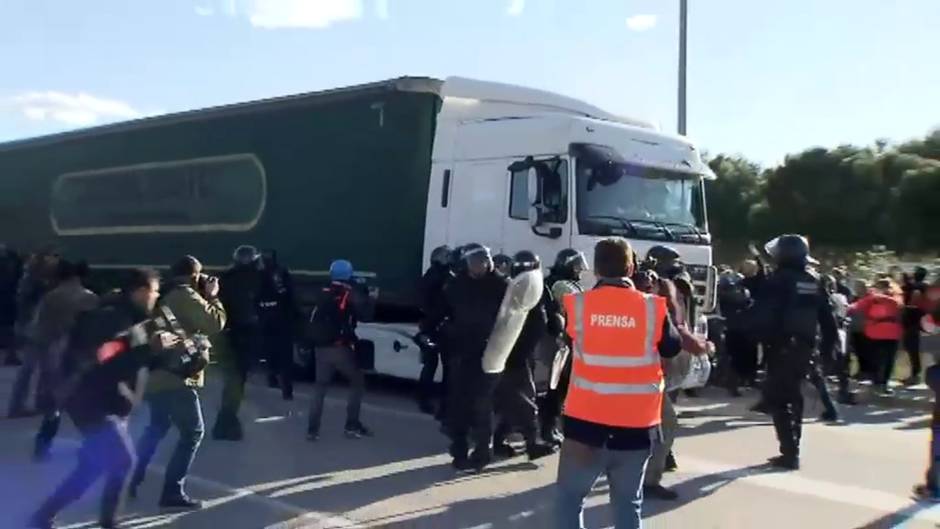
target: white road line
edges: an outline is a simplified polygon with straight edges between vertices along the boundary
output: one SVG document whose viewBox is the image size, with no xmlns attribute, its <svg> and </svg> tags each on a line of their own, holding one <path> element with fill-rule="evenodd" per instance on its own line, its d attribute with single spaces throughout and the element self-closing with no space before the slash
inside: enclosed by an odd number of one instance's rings
<svg viewBox="0 0 940 529">
<path fill-rule="evenodd" d="M 683 456 L 683 474 L 710 475 L 722 474 L 728 481 L 732 481 L 788 493 L 814 497 L 822 500 L 890 513 L 912 508 L 917 504 L 911 498 L 851 485 L 839 484 L 807 477 L 794 473 L 762 473 L 758 470 L 740 468 L 732 465 L 691 458 Z M 923 520 L 940 524 L 940 510 L 923 510 L 911 513 L 911 519 Z"/>
<path fill-rule="evenodd" d="M 279 416 L 259 417 L 254 420 L 255 423 L 265 423 L 276 422 L 286 420 L 287 416 L 280 415 Z"/>
<path fill-rule="evenodd" d="M 315 512 L 292 504 L 288 502 L 260 494 L 251 487 L 235 488 L 224 483 L 214 480 L 194 475 L 188 475 L 187 482 L 225 494 L 221 497 L 206 501 L 204 509 L 209 509 L 241 499 L 264 505 L 270 509 L 310 521 L 309 525 L 303 525 L 304 529 L 348 529 L 360 527 L 359 523 L 339 515 Z M 126 521 L 132 529 L 146 529 L 165 526 L 190 513 L 182 512 L 152 517 L 139 526 L 132 517 Z M 77 439 L 61 437 L 55 442 L 79 447 L 81 443 Z M 161 475 L 165 474 L 165 467 L 157 464 L 150 464 L 148 471 Z M 62 529 L 80 529 L 89 527 L 87 522 L 62 527 Z M 272 526 L 278 528 L 278 524 Z"/>
<path fill-rule="evenodd" d="M 410 411 L 397 409 L 363 402 L 360 408 L 374 413 L 378 413 L 394 417 L 431 423 L 436 422 L 436 420 L 433 416 L 416 411 Z M 259 384 L 249 384 L 255 389 L 280 395 L 280 389 L 276 388 L 272 388 Z M 325 400 L 332 405 L 345 405 L 346 399 L 328 395 Z M 314 394 L 307 392 L 300 392 L 295 390 L 294 395 L 308 399 L 312 399 Z"/>
</svg>

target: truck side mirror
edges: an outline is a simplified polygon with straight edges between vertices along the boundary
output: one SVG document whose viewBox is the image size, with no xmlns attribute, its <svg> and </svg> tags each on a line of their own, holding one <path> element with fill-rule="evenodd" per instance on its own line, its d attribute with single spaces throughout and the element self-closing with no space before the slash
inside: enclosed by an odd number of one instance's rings
<svg viewBox="0 0 940 529">
<path fill-rule="evenodd" d="M 544 219 L 543 210 L 541 206 L 534 204 L 529 208 L 528 217 L 529 222 L 533 229 L 534 229 L 540 226 L 544 223 Z"/>
<path fill-rule="evenodd" d="M 534 206 L 541 203 L 541 195 L 540 191 L 541 185 L 541 180 L 538 169 L 534 166 L 529 166 L 527 174 L 527 190 L 529 203 Z"/>
</svg>

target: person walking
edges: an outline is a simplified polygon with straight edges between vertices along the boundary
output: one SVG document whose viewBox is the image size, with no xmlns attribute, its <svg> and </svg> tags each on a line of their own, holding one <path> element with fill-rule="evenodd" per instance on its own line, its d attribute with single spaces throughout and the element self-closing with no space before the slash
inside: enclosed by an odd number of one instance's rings
<svg viewBox="0 0 940 529">
<path fill-rule="evenodd" d="M 96 308 L 99 301 L 98 296 L 85 288 L 82 282 L 89 270 L 86 264 L 61 260 L 58 264 L 58 286 L 44 296 L 36 310 L 36 319 L 32 335 L 33 349 L 39 371 L 39 383 L 37 391 L 37 402 L 39 410 L 43 413 L 43 419 L 35 438 L 33 455 L 35 460 L 45 460 L 49 455 L 52 443 L 60 427 L 61 415 L 55 396 L 62 382 L 61 372 L 63 358 L 69 346 L 69 335 L 80 315 Z"/>
<path fill-rule="evenodd" d="M 264 279 L 261 267 L 261 255 L 255 247 L 248 245 L 241 245 L 233 253 L 234 264 L 221 275 L 219 296 L 226 313 L 226 327 L 224 335 L 215 344 L 224 376 L 221 404 L 212 431 L 215 440 L 241 441 L 244 437 L 243 427 L 238 415 L 245 393 L 245 386 L 251 366 L 257 361 L 262 351 L 263 341 L 258 301 Z"/>
<path fill-rule="evenodd" d="M 876 378 L 874 382 L 884 396 L 893 394 L 890 383 L 900 342 L 903 336 L 902 316 L 903 304 L 895 284 L 888 278 L 883 278 L 876 281 L 874 288 L 869 294 L 851 306 L 850 311 L 864 316 L 864 333 L 872 360 L 876 369 Z"/>
<path fill-rule="evenodd" d="M 664 378 L 661 361 L 675 356 L 681 351 L 681 340 L 668 312 L 664 298 L 636 291 L 630 278 L 634 270 L 633 252 L 628 242 L 620 237 L 601 240 L 595 247 L 594 270 L 600 281 L 592 291 L 566 296 L 567 332 L 572 339 L 573 357 L 571 380 L 564 406 L 564 439 L 561 449 L 556 486 L 555 522 L 559 529 L 583 529 L 583 503 L 599 476 L 605 473 L 609 484 L 615 529 L 636 529 L 641 527 L 644 478 L 654 439 L 660 438 L 661 413 L 664 396 Z"/>
<path fill-rule="evenodd" d="M 133 270 L 120 294 L 104 299 L 99 308 L 80 316 L 71 335 L 69 354 L 66 358 L 64 371 L 68 378 L 64 407 L 83 438 L 78 453 L 78 464 L 59 486 L 32 515 L 26 527 L 34 529 L 53 529 L 55 516 L 67 506 L 76 501 L 100 478 L 106 478 L 101 498 L 100 525 L 102 529 L 119 528 L 117 520 L 123 501 L 126 479 L 135 462 L 135 451 L 128 432 L 127 418 L 142 397 L 150 365 L 178 344 L 179 338 L 168 332 L 148 333 L 146 321 L 151 317 L 159 295 L 159 276 L 150 270 Z"/>
<path fill-rule="evenodd" d="M 373 432 L 360 421 L 361 402 L 365 391 L 364 373 L 357 363 L 355 349 L 357 340 L 355 332 L 358 321 L 358 309 L 357 297 L 352 285 L 354 273 L 353 265 L 347 260 L 335 260 L 330 267 L 331 284 L 322 290 L 319 300 L 309 320 L 314 336 L 316 367 L 316 379 L 307 432 L 307 440 L 314 441 L 319 439 L 324 400 L 334 373 L 338 371 L 347 379 L 351 387 L 347 402 L 346 421 L 344 431 L 347 438 L 354 439 L 373 436 Z"/>
<path fill-rule="evenodd" d="M 129 489 L 131 498 L 137 498 L 138 490 L 145 478 L 146 472 L 160 442 L 173 426 L 179 431 L 179 439 L 166 470 L 159 505 L 164 508 L 197 509 L 202 508 L 202 502 L 191 498 L 184 490 L 185 481 L 203 437 L 205 428 L 199 392 L 204 385 L 204 368 L 209 364 L 208 350 L 201 360 L 202 368 L 194 368 L 179 372 L 167 364 L 152 371 L 145 398 L 150 408 L 150 421 L 137 445 L 139 461 L 134 470 Z M 219 284 L 217 279 L 203 276 L 201 263 L 194 256 L 184 256 L 171 267 L 172 281 L 170 288 L 160 302 L 177 320 L 180 328 L 186 336 L 216 337 L 224 329 L 226 313 L 218 298 Z"/>
<path fill-rule="evenodd" d="M 909 377 L 904 381 L 905 385 L 914 385 L 919 382 L 922 369 L 921 352 L 921 320 L 926 313 L 924 309 L 928 286 L 926 281 L 928 272 L 925 267 L 917 266 L 912 277 L 905 275 L 905 280 L 902 286 L 904 308 L 903 313 L 903 345 L 910 359 L 911 371 Z"/>
</svg>

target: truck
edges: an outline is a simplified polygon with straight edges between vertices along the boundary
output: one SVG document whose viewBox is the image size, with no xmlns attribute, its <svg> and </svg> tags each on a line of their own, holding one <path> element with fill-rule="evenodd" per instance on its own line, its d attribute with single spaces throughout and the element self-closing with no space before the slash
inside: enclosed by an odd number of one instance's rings
<svg viewBox="0 0 940 529">
<path fill-rule="evenodd" d="M 246 244 L 277 251 L 280 261 L 292 271 L 302 303 L 308 301 L 326 279 L 332 259 L 349 259 L 368 288 L 373 309 L 359 332 L 375 345 L 375 370 L 381 374 L 414 379 L 419 371 L 420 351 L 412 341 L 420 315 L 416 285 L 434 248 L 478 242 L 501 254 L 531 249 L 549 265 L 560 250 L 571 247 L 583 251 L 591 263 L 593 246 L 601 237 L 627 237 L 641 258 L 653 244 L 669 244 L 681 253 L 695 284 L 697 303 L 703 312 L 715 308 L 715 277 L 707 219 L 704 181 L 715 177 L 689 139 L 659 131 L 651 123 L 615 115 L 582 101 L 537 89 L 455 77 L 444 79 L 405 77 L 369 84 L 145 118 L 0 144 L 0 243 L 26 250 L 49 246 L 67 256 L 86 260 L 100 279 L 134 267 L 164 268 L 184 253 L 198 256 L 210 271 L 228 267 L 235 247 Z"/>
</svg>

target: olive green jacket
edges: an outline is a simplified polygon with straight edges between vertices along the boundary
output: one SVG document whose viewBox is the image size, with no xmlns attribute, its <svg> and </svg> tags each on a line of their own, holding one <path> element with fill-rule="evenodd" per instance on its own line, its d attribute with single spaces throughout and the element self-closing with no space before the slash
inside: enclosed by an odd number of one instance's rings
<svg viewBox="0 0 940 529">
<path fill-rule="evenodd" d="M 201 334 L 208 336 L 214 351 L 216 343 L 220 341 L 222 332 L 226 321 L 226 311 L 218 299 L 207 300 L 187 284 L 176 284 L 161 298 L 160 303 L 168 308 L 175 316 L 183 329 L 188 335 Z M 204 384 L 204 372 L 199 373 L 188 379 L 183 379 L 179 376 L 168 371 L 158 369 L 151 373 L 147 391 L 151 393 L 175 389 L 182 387 L 202 388 Z"/>
</svg>

